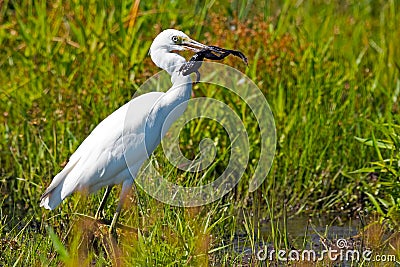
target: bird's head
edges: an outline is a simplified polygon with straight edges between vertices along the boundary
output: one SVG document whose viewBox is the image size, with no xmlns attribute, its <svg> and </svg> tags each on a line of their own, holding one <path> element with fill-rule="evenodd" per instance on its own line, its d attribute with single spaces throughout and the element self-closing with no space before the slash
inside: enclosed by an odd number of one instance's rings
<svg viewBox="0 0 400 267">
<path fill-rule="evenodd" d="M 191 39 L 184 33 L 178 30 L 172 29 L 168 29 L 161 32 L 154 40 L 151 46 L 149 51 L 150 55 L 154 54 L 158 50 L 163 50 L 166 52 L 178 51 L 189 50 L 197 52 L 204 48 L 207 48 L 207 46 L 200 43 Z"/>
</svg>

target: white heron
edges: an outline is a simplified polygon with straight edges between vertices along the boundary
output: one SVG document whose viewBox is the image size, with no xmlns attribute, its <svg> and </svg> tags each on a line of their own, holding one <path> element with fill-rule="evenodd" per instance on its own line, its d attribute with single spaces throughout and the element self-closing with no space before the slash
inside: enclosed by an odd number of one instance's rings
<svg viewBox="0 0 400 267">
<path fill-rule="evenodd" d="M 127 195 L 131 189 L 135 177 L 141 166 L 148 157 L 161 142 L 162 136 L 171 125 L 186 109 L 186 103 L 190 98 L 192 90 L 192 82 L 189 73 L 197 71 L 199 64 L 190 64 L 182 71 L 187 60 L 173 51 L 190 50 L 197 52 L 203 51 L 209 47 L 191 39 L 183 32 L 173 29 L 169 29 L 161 32 L 154 40 L 150 48 L 151 59 L 157 66 L 165 70 L 171 75 L 172 87 L 166 92 L 153 92 L 145 94 L 133 99 L 118 109 L 101 122 L 82 143 L 72 155 L 64 169 L 55 176 L 49 186 L 41 197 L 40 206 L 50 210 L 54 209 L 67 197 L 77 191 L 81 192 L 92 193 L 97 191 L 103 187 L 108 186 L 94 218 L 99 218 L 106 202 L 108 196 L 113 185 L 122 184 L 122 188 L 118 205 L 110 226 L 110 232 L 114 231 L 120 213 Z M 135 108 L 135 114 L 126 120 L 128 108 Z M 208 52 L 200 58 L 210 56 L 214 59 L 220 59 L 228 55 L 226 53 L 216 58 Z M 129 139 L 124 143 L 123 138 Z M 193 71 L 189 69 L 193 67 Z"/>
</svg>

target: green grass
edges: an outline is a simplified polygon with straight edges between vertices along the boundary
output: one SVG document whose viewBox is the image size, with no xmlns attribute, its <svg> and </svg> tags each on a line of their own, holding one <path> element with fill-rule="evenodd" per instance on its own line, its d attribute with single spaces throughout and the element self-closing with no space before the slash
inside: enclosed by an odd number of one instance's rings
<svg viewBox="0 0 400 267">
<path fill-rule="evenodd" d="M 343 218 L 357 216 L 364 212 L 378 214 L 380 222 L 397 231 L 400 220 L 399 170 L 400 134 L 400 60 L 400 29 L 400 7 L 397 1 L 265 1 L 197 1 L 190 3 L 159 1 L 155 3 L 141 1 L 137 11 L 131 1 L 0 1 L 0 161 L 0 265 L 21 266 L 75 264 L 80 260 L 99 266 L 121 264 L 144 266 L 170 266 L 179 265 L 200 266 L 217 264 L 227 266 L 240 262 L 243 256 L 232 248 L 238 233 L 245 233 L 245 241 L 241 246 L 255 249 L 260 241 L 270 242 L 277 247 L 287 247 L 290 241 L 280 223 L 298 214 L 323 215 L 339 212 Z M 39 207 L 39 198 L 55 174 L 61 170 L 69 156 L 100 121 L 131 98 L 140 85 L 159 70 L 151 61 L 147 52 L 152 40 L 163 28 L 179 28 L 200 42 L 241 50 L 249 59 L 248 69 L 237 58 L 228 58 L 223 62 L 244 72 L 261 88 L 271 107 L 277 128 L 277 149 L 273 166 L 266 180 L 256 192 L 248 193 L 248 182 L 253 173 L 260 154 L 259 129 L 249 108 L 235 96 L 213 86 L 199 84 L 194 91 L 195 95 L 219 99 L 233 108 L 244 122 L 250 141 L 250 163 L 243 178 L 235 189 L 222 199 L 198 209 L 184 209 L 161 204 L 139 189 L 141 208 L 137 207 L 138 198 L 133 194 L 131 207 L 123 212 L 121 222 L 142 231 L 121 232 L 118 245 L 113 244 L 99 227 L 89 227 L 77 214 L 94 215 L 102 193 L 86 198 L 75 194 L 54 211 L 48 212 Z M 200 141 L 206 137 L 218 143 L 218 163 L 207 179 L 211 180 L 223 170 L 230 141 L 222 127 L 209 120 L 194 120 L 185 127 L 180 137 L 180 145 L 188 157 L 195 155 Z M 161 170 L 175 181 L 188 185 L 206 182 L 173 168 L 158 149 L 156 154 Z M 255 218 L 267 218 L 273 233 L 267 237 L 259 232 L 261 222 Z M 111 218 L 119 196 L 116 189 L 107 207 L 107 216 Z"/>
</svg>

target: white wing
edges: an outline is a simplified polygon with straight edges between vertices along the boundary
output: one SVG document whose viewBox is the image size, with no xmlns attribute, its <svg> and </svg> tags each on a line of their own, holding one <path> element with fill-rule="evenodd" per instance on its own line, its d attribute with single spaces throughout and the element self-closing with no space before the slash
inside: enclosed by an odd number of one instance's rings
<svg viewBox="0 0 400 267">
<path fill-rule="evenodd" d="M 144 125 L 147 117 L 152 107 L 164 93 L 160 92 L 152 92 L 140 96 L 132 100 L 118 109 L 101 122 L 82 143 L 71 156 L 69 162 L 62 171 L 55 176 L 52 182 L 43 195 L 41 199 L 41 205 L 48 209 L 53 209 L 66 197 L 76 191 L 81 191 L 89 193 L 94 192 L 104 186 L 114 184 L 118 184 L 129 178 L 127 170 L 129 166 L 130 173 L 135 176 L 137 171 L 147 157 L 147 153 L 144 149 Z M 124 155 L 127 155 L 127 162 Z"/>
</svg>

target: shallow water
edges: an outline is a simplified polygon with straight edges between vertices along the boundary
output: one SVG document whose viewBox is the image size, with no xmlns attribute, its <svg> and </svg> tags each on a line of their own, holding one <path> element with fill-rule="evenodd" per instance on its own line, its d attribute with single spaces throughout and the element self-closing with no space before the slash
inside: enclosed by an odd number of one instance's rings
<svg viewBox="0 0 400 267">
<path fill-rule="evenodd" d="M 358 250 L 362 251 L 363 242 L 362 237 L 359 233 L 364 226 L 361 219 L 341 219 L 337 216 L 314 217 L 302 216 L 295 216 L 288 218 L 285 226 L 282 219 L 274 221 L 275 235 L 280 235 L 274 245 L 271 228 L 271 221 L 264 219 L 258 220 L 255 231 L 255 235 L 253 238 L 254 246 L 250 241 L 251 237 L 242 232 L 238 232 L 233 241 L 233 248 L 234 252 L 243 255 L 241 265 L 244 265 L 267 260 L 261 256 L 269 257 L 269 253 L 272 251 L 273 258 L 276 259 L 276 252 L 279 250 L 285 250 L 286 252 L 297 251 L 300 253 L 304 250 L 311 250 L 315 251 L 317 259 L 323 251 L 336 250 L 340 252 L 343 246 L 343 253 L 348 250 Z M 334 266 L 353 266 L 351 261 L 345 259 L 335 263 Z M 287 262 L 278 261 L 279 265 L 286 265 Z M 283 236 L 287 236 L 287 244 L 286 246 Z M 268 263 L 276 266 L 276 261 Z M 340 247 L 337 247 L 338 243 Z"/>
</svg>

